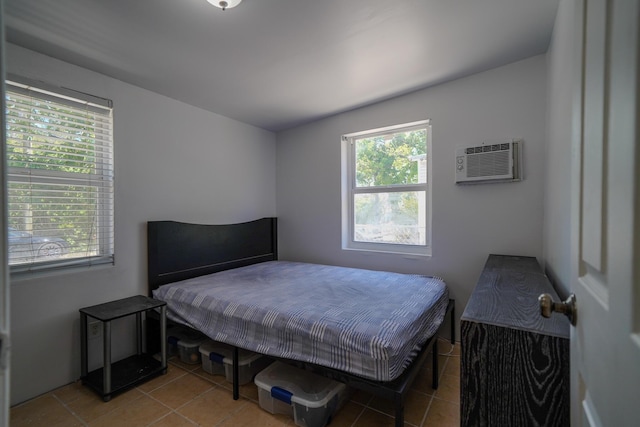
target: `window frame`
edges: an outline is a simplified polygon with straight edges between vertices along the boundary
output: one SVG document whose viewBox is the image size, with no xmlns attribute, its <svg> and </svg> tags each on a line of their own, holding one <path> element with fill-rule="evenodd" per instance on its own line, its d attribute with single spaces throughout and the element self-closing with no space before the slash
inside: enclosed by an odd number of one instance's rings
<svg viewBox="0 0 640 427">
<path fill-rule="evenodd" d="M 428 257 L 432 255 L 431 217 L 432 209 L 432 128 L 430 119 L 423 120 L 346 134 L 342 136 L 342 249 L 369 252 L 376 252 Z M 426 129 L 426 183 L 362 187 L 356 187 L 356 140 L 418 129 Z M 361 242 L 355 240 L 355 198 L 357 194 L 370 194 L 409 191 L 425 191 L 425 245 L 416 245 L 382 242 Z"/>
<path fill-rule="evenodd" d="M 115 245 L 114 172 L 113 104 L 111 100 L 29 79 L 9 74 L 4 82 L 7 94 L 11 92 L 24 96 L 32 96 L 39 100 L 52 101 L 75 109 L 82 108 L 98 112 L 102 118 L 100 122 L 105 126 L 100 129 L 109 137 L 100 139 L 100 147 L 108 150 L 96 155 L 94 164 L 96 173 L 88 174 L 39 169 L 34 175 L 28 168 L 14 167 L 7 167 L 7 185 L 11 182 L 32 182 L 44 184 L 55 182 L 62 182 L 93 187 L 98 195 L 97 218 L 98 223 L 97 254 L 50 260 L 38 261 L 34 259 L 28 262 L 9 265 L 11 277 L 15 279 L 50 273 L 56 271 L 101 265 L 113 265 L 115 258 Z"/>
</svg>

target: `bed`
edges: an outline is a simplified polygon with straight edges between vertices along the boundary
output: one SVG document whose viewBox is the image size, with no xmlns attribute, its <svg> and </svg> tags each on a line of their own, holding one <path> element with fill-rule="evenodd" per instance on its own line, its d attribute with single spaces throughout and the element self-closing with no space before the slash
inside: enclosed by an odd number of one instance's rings
<svg viewBox="0 0 640 427">
<path fill-rule="evenodd" d="M 437 355 L 437 334 L 446 313 L 454 314 L 454 303 L 441 279 L 428 277 L 277 260 L 277 218 L 265 218 L 252 222 L 224 225 L 200 225 L 166 221 L 148 222 L 148 257 L 149 291 L 152 296 L 167 302 L 169 319 L 200 331 L 213 339 L 235 346 L 233 394 L 238 399 L 237 349 L 242 348 L 258 352 L 332 378 L 394 402 L 397 427 L 403 425 L 404 401 L 412 382 L 430 351 Z M 433 372 L 437 374 L 437 357 L 433 357 Z M 433 375 L 433 387 L 437 388 L 437 375 Z M 451 339 L 456 340 L 452 320 Z"/>
</svg>

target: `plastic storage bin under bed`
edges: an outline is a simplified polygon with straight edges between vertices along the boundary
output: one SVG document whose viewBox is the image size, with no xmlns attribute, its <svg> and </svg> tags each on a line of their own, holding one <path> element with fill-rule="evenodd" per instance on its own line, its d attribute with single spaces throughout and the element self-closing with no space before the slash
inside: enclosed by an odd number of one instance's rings
<svg viewBox="0 0 640 427">
<path fill-rule="evenodd" d="M 227 382 L 233 382 L 233 347 L 226 344 L 208 340 L 200 346 L 200 350 L 203 370 L 214 375 L 225 375 Z M 239 384 L 242 385 L 251 382 L 256 374 L 268 366 L 273 361 L 263 355 L 239 348 Z"/>
<path fill-rule="evenodd" d="M 207 341 L 206 336 L 196 331 L 177 326 L 172 327 L 167 329 L 168 353 L 169 356 L 179 355 L 181 362 L 188 364 L 198 364 L 201 362 L 199 349 L 200 345 Z"/>
<path fill-rule="evenodd" d="M 330 422 L 333 416 L 347 400 L 348 390 L 345 384 L 338 382 L 280 362 L 275 362 L 255 376 L 255 383 L 258 387 L 260 407 L 273 414 L 286 414 L 293 417 L 295 424 L 302 427 L 324 427 Z"/>
</svg>

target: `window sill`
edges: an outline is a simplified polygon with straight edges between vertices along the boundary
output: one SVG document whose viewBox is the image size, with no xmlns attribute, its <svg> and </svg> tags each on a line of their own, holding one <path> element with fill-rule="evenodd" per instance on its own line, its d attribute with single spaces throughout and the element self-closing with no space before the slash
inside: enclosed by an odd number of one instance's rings
<svg viewBox="0 0 640 427">
<path fill-rule="evenodd" d="M 422 260 L 432 258 L 431 248 L 429 247 L 421 248 L 421 250 L 410 251 L 406 250 L 402 251 L 398 250 L 394 247 L 386 248 L 388 247 L 342 247 L 342 250 L 346 251 L 359 252 L 365 255 L 369 255 L 380 254 L 400 257 L 404 259 L 413 260 Z"/>
<path fill-rule="evenodd" d="M 114 262 L 113 257 L 96 257 L 91 259 L 77 260 L 70 262 L 55 263 L 47 265 L 34 265 L 30 268 L 25 266 L 10 266 L 10 282 L 17 282 L 45 277 L 54 276 L 88 271 L 92 270 L 109 268 L 114 266 Z"/>
</svg>

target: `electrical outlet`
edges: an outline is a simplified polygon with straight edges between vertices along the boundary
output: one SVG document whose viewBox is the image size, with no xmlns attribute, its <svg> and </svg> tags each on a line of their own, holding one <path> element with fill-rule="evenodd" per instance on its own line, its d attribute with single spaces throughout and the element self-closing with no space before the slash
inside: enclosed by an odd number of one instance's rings
<svg viewBox="0 0 640 427">
<path fill-rule="evenodd" d="M 89 338 L 96 338 L 101 336 L 102 334 L 102 322 L 96 321 L 92 322 L 91 321 L 88 325 Z"/>
</svg>

